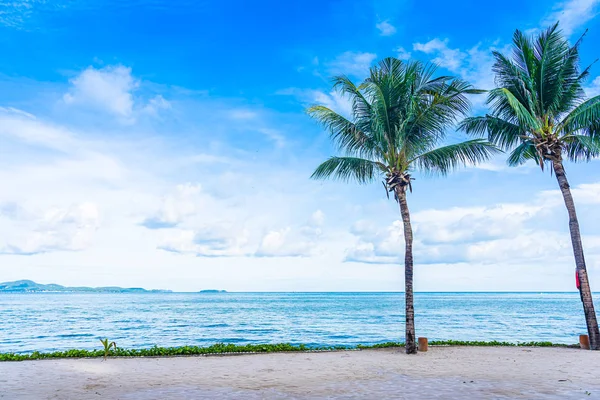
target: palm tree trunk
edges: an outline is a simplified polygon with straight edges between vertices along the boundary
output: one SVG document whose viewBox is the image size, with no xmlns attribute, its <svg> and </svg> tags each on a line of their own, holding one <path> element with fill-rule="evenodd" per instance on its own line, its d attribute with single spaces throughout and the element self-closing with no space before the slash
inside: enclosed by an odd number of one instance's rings
<svg viewBox="0 0 600 400">
<path fill-rule="evenodd" d="M 409 211 L 406 199 L 406 191 L 404 187 L 397 187 L 396 192 L 397 198 L 399 203 L 404 227 L 405 251 L 405 313 L 406 317 L 405 330 L 405 348 L 407 354 L 415 354 L 417 350 L 415 339 L 414 308 L 413 287 L 413 258 L 412 249 L 413 237 Z"/>
<path fill-rule="evenodd" d="M 553 160 L 553 168 L 560 187 L 569 217 L 569 225 L 572 244 L 576 265 L 576 271 L 580 284 L 580 295 L 582 302 L 589 336 L 590 346 L 591 350 L 600 350 L 600 333 L 594 309 L 592 294 L 589 283 L 586 267 L 580 231 L 574 203 L 564 169 L 562 162 L 558 160 Z"/>
</svg>

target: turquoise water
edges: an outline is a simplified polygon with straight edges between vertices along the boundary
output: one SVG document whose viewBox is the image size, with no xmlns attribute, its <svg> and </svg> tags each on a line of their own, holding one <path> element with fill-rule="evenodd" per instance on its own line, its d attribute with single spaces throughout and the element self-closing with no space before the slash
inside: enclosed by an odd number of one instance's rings
<svg viewBox="0 0 600 400">
<path fill-rule="evenodd" d="M 95 349 L 100 347 L 99 338 L 107 337 L 121 347 L 208 345 L 218 342 L 237 343 L 303 343 L 309 345 L 346 345 L 371 344 L 389 341 L 404 341 L 404 293 L 234 293 L 212 294 L 172 293 L 133 294 L 96 294 L 32 293 L 28 294 L 0 294 L 0 352 L 54 351 L 75 348 Z M 578 342 L 578 335 L 586 332 L 581 303 L 577 293 L 416 293 L 415 298 L 417 335 L 430 339 L 523 341 L 548 341 L 571 344 Z"/>
</svg>

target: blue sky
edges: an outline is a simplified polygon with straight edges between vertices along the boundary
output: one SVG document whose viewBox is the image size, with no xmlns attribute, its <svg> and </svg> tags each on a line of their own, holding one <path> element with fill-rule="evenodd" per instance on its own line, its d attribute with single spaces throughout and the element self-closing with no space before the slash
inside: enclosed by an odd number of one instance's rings
<svg viewBox="0 0 600 400">
<path fill-rule="evenodd" d="M 380 185 L 360 186 L 308 180 L 313 168 L 334 152 L 326 135 L 303 111 L 308 104 L 322 103 L 347 114 L 348 101 L 331 90 L 329 77 L 342 72 L 359 81 L 379 58 L 391 56 L 437 62 L 441 73 L 457 74 L 483 89 L 493 87 L 491 49 L 507 52 L 514 28 L 534 32 L 558 20 L 572 41 L 589 29 L 581 51 L 584 66 L 599 58 L 600 1 L 506 1 L 491 8 L 480 2 L 429 2 L 426 7 L 416 1 L 194 2 L 183 1 L 87 2 L 30 0 L 0 3 L 0 161 L 0 281 L 24 279 L 73 285 L 114 285 L 193 290 L 216 288 L 253 291 L 350 290 L 403 290 L 402 269 L 399 264 L 403 246 L 397 206 L 387 199 Z M 573 290 L 573 265 L 565 211 L 554 179 L 531 165 L 509 169 L 500 156 L 483 165 L 459 171 L 446 178 L 419 176 L 409 200 L 415 226 L 416 290 Z M 581 221 L 593 289 L 600 286 L 600 161 L 567 167 Z M 600 66 L 593 67 L 587 94 L 600 95 Z M 474 114 L 486 111 L 482 98 L 474 98 Z M 462 137 L 449 131 L 449 141 Z"/>
</svg>

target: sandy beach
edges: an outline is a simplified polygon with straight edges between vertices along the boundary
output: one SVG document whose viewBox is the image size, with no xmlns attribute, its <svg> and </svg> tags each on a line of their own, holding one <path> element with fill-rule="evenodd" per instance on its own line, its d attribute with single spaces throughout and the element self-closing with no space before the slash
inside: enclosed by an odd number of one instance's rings
<svg viewBox="0 0 600 400">
<path fill-rule="evenodd" d="M 434 347 L 425 353 L 409 357 L 399 349 L 391 349 L 316 353 L 291 353 L 169 358 L 93 359 L 66 359 L 0 363 L 0 399 L 285 399 L 408 399 L 463 398 L 492 399 L 511 398 L 534 399 L 559 399 L 600 398 L 600 353 L 566 348 L 454 347 Z"/>
</svg>

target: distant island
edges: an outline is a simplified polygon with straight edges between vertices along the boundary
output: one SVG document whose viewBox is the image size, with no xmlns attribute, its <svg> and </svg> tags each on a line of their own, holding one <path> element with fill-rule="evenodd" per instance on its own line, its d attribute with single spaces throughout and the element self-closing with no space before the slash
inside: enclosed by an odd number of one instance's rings
<svg viewBox="0 0 600 400">
<path fill-rule="evenodd" d="M 198 292 L 200 293 L 227 293 L 227 291 L 225 290 L 217 290 L 212 289 L 208 290 L 202 290 Z"/>
<path fill-rule="evenodd" d="M 0 283 L 0 293 L 19 293 L 42 292 L 76 292 L 99 293 L 162 293 L 173 292 L 169 290 L 148 290 L 141 288 L 102 287 L 98 287 L 94 288 L 90 287 L 67 287 L 56 284 L 39 284 L 30 280 L 21 280 L 17 281 Z"/>
</svg>

